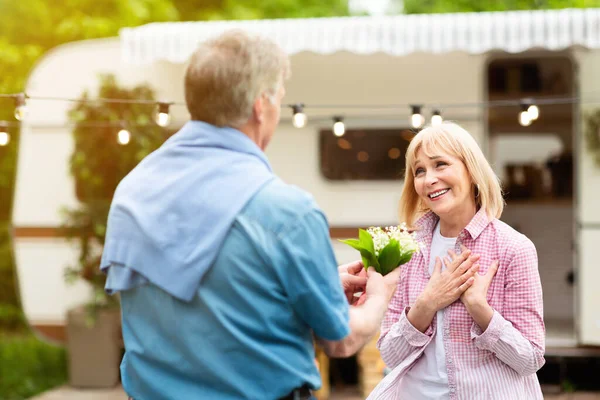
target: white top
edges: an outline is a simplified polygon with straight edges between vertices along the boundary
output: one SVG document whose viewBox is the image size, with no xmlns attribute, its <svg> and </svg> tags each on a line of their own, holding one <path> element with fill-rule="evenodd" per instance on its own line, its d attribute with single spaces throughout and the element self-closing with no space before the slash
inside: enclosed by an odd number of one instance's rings
<svg viewBox="0 0 600 400">
<path fill-rule="evenodd" d="M 398 391 L 401 395 L 401 400 L 426 399 L 449 399 L 449 389 L 446 362 L 446 357 L 443 340 L 444 308 L 436 313 L 436 328 L 433 339 L 426 347 L 422 355 L 408 371 L 402 379 Z M 454 250 L 456 242 L 456 238 L 447 238 L 442 236 L 440 232 L 440 224 L 438 222 L 435 228 L 432 240 L 430 255 L 429 269 L 430 275 L 434 270 L 436 256 L 442 259 L 448 255 L 448 250 Z M 447 268 L 442 264 L 443 269 Z"/>
</svg>

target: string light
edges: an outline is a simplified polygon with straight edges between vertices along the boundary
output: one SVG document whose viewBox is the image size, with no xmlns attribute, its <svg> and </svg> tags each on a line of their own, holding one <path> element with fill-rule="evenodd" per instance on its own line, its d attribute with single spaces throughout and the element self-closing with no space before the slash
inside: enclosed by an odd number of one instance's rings
<svg viewBox="0 0 600 400">
<path fill-rule="evenodd" d="M 27 109 L 26 100 L 27 96 L 23 93 L 19 93 L 14 96 L 15 100 L 15 107 L 14 114 L 15 118 L 19 121 L 23 121 L 25 118 L 27 114 Z"/>
<path fill-rule="evenodd" d="M 411 105 L 412 110 L 412 114 L 410 119 L 411 125 L 414 128 L 419 128 L 424 125 L 425 120 L 422 114 L 421 115 L 421 110 L 422 106 L 418 105 Z"/>
<path fill-rule="evenodd" d="M 521 103 L 521 111 L 519 114 L 519 124 L 523 126 L 527 126 L 531 125 L 532 121 L 532 119 L 528 111 L 529 106 L 525 103 Z"/>
<path fill-rule="evenodd" d="M 4 123 L 0 122 L 0 146 L 7 146 L 10 141 L 10 136 L 8 132 L 7 131 L 6 126 Z"/>
<path fill-rule="evenodd" d="M 442 124 L 443 123 L 443 119 L 439 110 L 434 110 L 431 119 L 431 125 L 434 126 L 438 126 Z"/>
<path fill-rule="evenodd" d="M 539 116 L 539 107 L 534 104 L 532 104 L 528 107 L 527 111 L 532 121 L 537 120 Z"/>
<path fill-rule="evenodd" d="M 171 116 L 169 112 L 170 103 L 160 102 L 157 105 L 157 107 L 155 115 L 155 121 L 158 125 L 162 127 L 166 127 L 170 124 L 171 120 Z"/>
<path fill-rule="evenodd" d="M 122 145 L 126 145 L 130 142 L 131 136 L 130 132 L 128 131 L 124 125 L 123 125 L 121 129 L 119 131 L 117 135 L 117 139 L 118 143 Z"/>
<path fill-rule="evenodd" d="M 295 104 L 290 107 L 292 107 L 293 117 L 293 126 L 297 128 L 302 128 L 306 126 L 307 121 L 307 117 L 305 113 L 303 111 L 304 105 L 302 104 Z"/>
<path fill-rule="evenodd" d="M 523 126 L 529 126 L 534 121 L 538 119 L 540 114 L 539 105 L 594 104 L 600 104 L 600 93 L 594 92 L 574 97 L 564 97 L 528 98 L 504 100 L 495 100 L 483 102 L 445 104 L 436 103 L 435 108 L 429 106 L 432 110 L 431 125 L 438 125 L 443 122 L 440 109 L 509 107 L 521 106 L 517 121 Z M 12 98 L 15 102 L 14 116 L 19 121 L 23 121 L 27 115 L 27 104 L 29 100 L 40 100 L 85 103 L 145 104 L 156 106 L 153 117 L 158 126 L 166 127 L 171 123 L 170 105 L 185 105 L 185 102 L 158 102 L 154 100 L 140 99 L 129 99 L 101 98 L 91 99 L 31 96 L 24 93 L 0 94 L 0 98 Z M 310 105 L 314 108 L 327 109 L 341 108 L 349 109 L 394 110 L 394 115 L 397 115 L 397 110 L 407 106 L 400 104 L 343 104 L 339 105 L 323 104 Z M 294 127 L 301 128 L 307 125 L 307 115 L 304 111 L 305 104 L 300 103 L 283 105 L 292 109 L 293 115 L 292 122 Z M 421 128 L 425 122 L 422 112 L 424 105 L 409 105 L 411 110 L 410 125 L 414 128 Z M 95 122 L 80 124 L 76 126 L 113 126 L 115 123 Z M 318 120 L 324 120 L 325 116 L 315 118 Z M 341 132 L 341 128 L 338 128 L 337 132 Z M 122 134 L 123 138 L 128 135 Z"/>
<path fill-rule="evenodd" d="M 334 117 L 333 132 L 335 136 L 340 137 L 344 135 L 345 131 L 345 126 L 343 120 L 343 118 L 338 116 L 339 117 Z"/>
</svg>

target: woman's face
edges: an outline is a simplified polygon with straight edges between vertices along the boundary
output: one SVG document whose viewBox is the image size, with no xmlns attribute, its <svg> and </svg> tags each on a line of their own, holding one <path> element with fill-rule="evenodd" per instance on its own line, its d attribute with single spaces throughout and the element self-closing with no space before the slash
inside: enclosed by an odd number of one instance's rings
<svg viewBox="0 0 600 400">
<path fill-rule="evenodd" d="M 472 188 L 472 182 L 465 165 L 461 160 L 447 153 L 436 154 L 429 157 L 420 149 L 416 155 L 415 163 L 413 167 L 414 179 L 414 187 L 418 195 L 426 206 L 442 219 L 446 216 L 460 213 L 474 207 L 475 200 Z"/>
</svg>

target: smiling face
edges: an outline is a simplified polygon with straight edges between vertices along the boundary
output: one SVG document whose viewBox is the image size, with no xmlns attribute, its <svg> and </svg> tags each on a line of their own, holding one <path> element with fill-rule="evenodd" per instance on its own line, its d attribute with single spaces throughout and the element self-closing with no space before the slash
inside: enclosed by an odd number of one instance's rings
<svg viewBox="0 0 600 400">
<path fill-rule="evenodd" d="M 458 215 L 470 212 L 476 208 L 472 181 L 465 165 L 460 159 L 447 153 L 438 151 L 434 154 L 428 154 L 420 148 L 416 154 L 415 161 L 413 165 L 414 183 L 415 191 L 425 206 L 430 209 L 443 220 Z"/>
</svg>

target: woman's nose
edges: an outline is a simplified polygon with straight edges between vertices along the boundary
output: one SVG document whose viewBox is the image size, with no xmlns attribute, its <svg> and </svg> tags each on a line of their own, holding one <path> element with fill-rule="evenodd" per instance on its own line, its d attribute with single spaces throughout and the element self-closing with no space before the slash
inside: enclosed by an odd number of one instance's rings
<svg viewBox="0 0 600 400">
<path fill-rule="evenodd" d="M 426 185 L 430 186 L 434 184 L 438 181 L 438 179 L 435 173 L 432 173 L 430 172 L 426 174 L 425 181 Z"/>
</svg>

